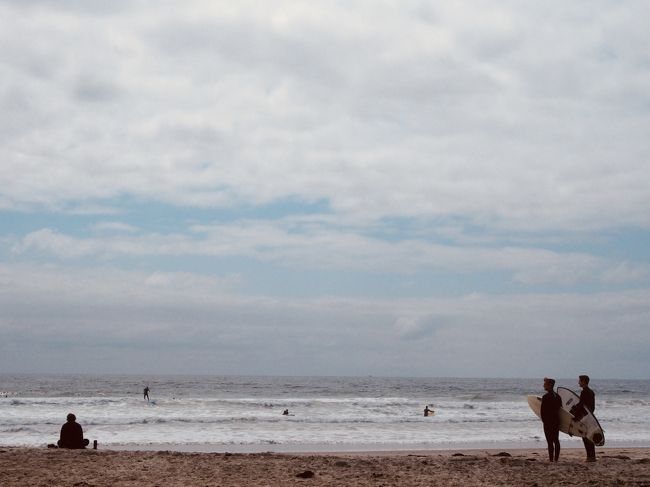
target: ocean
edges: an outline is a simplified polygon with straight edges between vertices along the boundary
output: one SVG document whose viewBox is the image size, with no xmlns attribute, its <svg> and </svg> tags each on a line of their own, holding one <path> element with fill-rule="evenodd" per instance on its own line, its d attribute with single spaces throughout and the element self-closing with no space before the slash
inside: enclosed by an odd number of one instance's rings
<svg viewBox="0 0 650 487">
<path fill-rule="evenodd" d="M 70 375 L 6 375 L 0 375 L 0 446 L 43 446 L 57 441 L 60 428 L 69 412 L 75 413 L 88 439 L 98 441 L 101 448 L 232 452 L 277 451 L 355 451 L 494 448 L 546 448 L 541 423 L 528 407 L 526 394 L 543 395 L 542 379 L 514 379 L 330 377 Z M 650 380 L 600 380 L 592 378 L 592 387 L 596 392 L 596 415 L 605 431 L 606 446 L 650 447 Z M 560 434 L 563 446 L 582 446 L 581 440 Z M 576 379 L 566 379 L 556 383 L 579 392 Z M 423 417 L 425 404 L 436 411 L 433 417 Z M 150 387 L 150 403 L 143 399 L 143 388 Z"/>
</svg>

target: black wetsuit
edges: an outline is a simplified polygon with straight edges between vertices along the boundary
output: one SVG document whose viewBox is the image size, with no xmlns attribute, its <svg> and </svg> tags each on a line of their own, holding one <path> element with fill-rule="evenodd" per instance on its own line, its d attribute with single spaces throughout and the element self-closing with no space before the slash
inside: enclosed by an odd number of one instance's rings
<svg viewBox="0 0 650 487">
<path fill-rule="evenodd" d="M 559 430 L 559 411 L 561 407 L 561 398 L 553 391 L 548 391 L 542 398 L 541 411 L 540 415 L 543 423 L 545 436 L 547 441 L 549 456 L 549 461 L 557 461 L 560 453 Z"/>
<path fill-rule="evenodd" d="M 582 406 L 592 413 L 594 412 L 595 408 L 595 395 L 594 391 L 587 386 L 582 389 L 580 396 L 580 400 L 577 406 Z M 584 444 L 588 459 L 596 459 L 595 448 L 595 444 L 587 438 L 583 438 L 583 444 Z"/>
<path fill-rule="evenodd" d="M 78 449 L 83 449 L 89 444 L 89 440 L 83 438 L 83 430 L 81 426 L 74 421 L 68 421 L 61 427 L 60 438 L 57 445 L 61 448 Z"/>
</svg>

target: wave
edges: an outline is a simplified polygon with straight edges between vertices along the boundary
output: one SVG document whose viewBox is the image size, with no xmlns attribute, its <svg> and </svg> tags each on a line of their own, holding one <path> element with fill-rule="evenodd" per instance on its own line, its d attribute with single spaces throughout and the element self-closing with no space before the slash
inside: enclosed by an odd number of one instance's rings
<svg viewBox="0 0 650 487">
<path fill-rule="evenodd" d="M 87 406 L 105 406 L 119 404 L 130 404 L 125 398 L 96 398 L 61 397 L 57 398 L 13 398 L 6 403 L 12 406 L 58 406 L 56 405 L 66 406 L 73 405 L 78 406 L 82 405 Z M 4 402 L 0 401 L 0 405 Z"/>
<path fill-rule="evenodd" d="M 83 422 L 83 426 L 125 426 L 148 425 L 171 425 L 176 424 L 189 426 L 194 425 L 219 425 L 256 424 L 262 425 L 279 424 L 310 424 L 322 426 L 330 425 L 334 426 L 341 425 L 382 425 L 390 428 L 409 424 L 415 426 L 420 425 L 429 429 L 433 425 L 458 424 L 494 424 L 517 423 L 529 423 L 536 420 L 530 417 L 517 418 L 513 417 L 505 417 L 497 418 L 485 415 L 468 417 L 425 418 L 421 417 L 342 417 L 344 418 L 318 416 L 304 417 L 268 417 L 234 416 L 209 418 L 201 417 L 190 418 L 186 417 L 155 417 L 115 419 L 110 418 L 104 419 L 99 419 Z"/>
<path fill-rule="evenodd" d="M 24 426 L 4 427 L 0 427 L 0 432 L 5 433 L 11 433 L 30 432 L 38 432 L 38 430 L 33 428 L 29 428 L 29 427 L 22 425 Z"/>
</svg>

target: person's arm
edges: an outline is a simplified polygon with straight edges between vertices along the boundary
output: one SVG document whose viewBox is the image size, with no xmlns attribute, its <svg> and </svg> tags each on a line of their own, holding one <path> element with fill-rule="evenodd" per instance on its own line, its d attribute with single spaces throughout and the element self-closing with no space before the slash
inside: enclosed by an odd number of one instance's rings
<svg viewBox="0 0 650 487">
<path fill-rule="evenodd" d="M 541 399 L 540 414 L 540 418 L 544 424 L 548 421 L 548 394 L 545 394 Z"/>
<path fill-rule="evenodd" d="M 585 397 L 584 404 L 585 406 L 589 411 L 593 413 L 595 409 L 595 393 L 590 389 L 584 391 L 585 393 Z"/>
<path fill-rule="evenodd" d="M 593 412 L 595 408 L 595 396 L 594 392 L 590 389 L 585 388 L 581 392 L 579 401 L 577 405 L 578 407 L 582 406 L 588 411 Z"/>
<path fill-rule="evenodd" d="M 82 448 L 84 447 L 83 436 L 83 430 L 80 424 L 76 423 L 74 425 L 73 438 L 71 438 L 71 442 L 73 447 L 76 448 Z"/>
<path fill-rule="evenodd" d="M 64 448 L 68 448 L 74 445 L 74 432 L 70 428 L 69 423 L 65 423 L 61 428 L 60 437 L 60 446 Z"/>
<path fill-rule="evenodd" d="M 587 415 L 589 410 L 587 406 L 587 399 L 588 393 L 583 389 L 580 395 L 579 402 L 571 408 L 570 412 L 574 417 L 574 419 L 579 421 Z"/>
<path fill-rule="evenodd" d="M 579 400 L 580 401 L 576 404 L 576 408 L 580 407 L 584 407 L 585 390 L 583 388 L 580 393 Z"/>
</svg>

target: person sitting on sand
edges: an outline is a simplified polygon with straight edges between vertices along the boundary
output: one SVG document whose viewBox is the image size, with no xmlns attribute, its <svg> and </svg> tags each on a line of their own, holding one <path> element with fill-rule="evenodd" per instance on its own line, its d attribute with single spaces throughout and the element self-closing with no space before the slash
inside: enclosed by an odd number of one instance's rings
<svg viewBox="0 0 650 487">
<path fill-rule="evenodd" d="M 433 415 L 435 411 L 431 409 L 430 410 L 428 405 L 426 405 L 424 411 L 424 415 L 425 417 L 431 415 Z"/>
<path fill-rule="evenodd" d="M 76 421 L 76 416 L 71 413 L 67 415 L 67 422 L 62 427 L 60 433 L 60 438 L 57 445 L 61 448 L 76 449 L 83 449 L 89 444 L 89 440 L 83 438 L 83 429 Z"/>
</svg>

